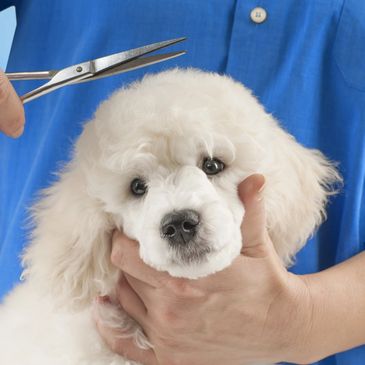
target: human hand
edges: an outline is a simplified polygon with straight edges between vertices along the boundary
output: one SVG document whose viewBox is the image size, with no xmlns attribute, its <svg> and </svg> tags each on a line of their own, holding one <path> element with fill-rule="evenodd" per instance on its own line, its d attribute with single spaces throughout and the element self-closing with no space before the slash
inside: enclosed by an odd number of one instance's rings
<svg viewBox="0 0 365 365">
<path fill-rule="evenodd" d="M 24 110 L 23 105 L 21 101 L 4 73 L 0 69 L 0 131 L 11 137 L 19 137 L 23 133 L 24 127 Z"/>
<path fill-rule="evenodd" d="M 310 315 L 310 300 L 305 282 L 300 277 L 289 273 L 281 264 L 265 227 L 264 201 L 260 192 L 265 182 L 262 175 L 252 175 L 239 185 L 239 195 L 245 207 L 246 211 L 242 225 L 243 239 L 242 253 L 231 266 L 220 272 L 198 280 L 190 280 L 170 277 L 166 272 L 159 272 L 144 264 L 139 257 L 138 243 L 119 233 L 115 234 L 113 239 L 112 262 L 124 272 L 117 288 L 117 296 L 123 309 L 142 326 L 148 338 L 153 345 L 153 349 L 145 351 L 137 348 L 131 340 L 123 339 L 115 329 L 108 328 L 96 317 L 97 326 L 101 335 L 113 351 L 146 365 L 171 365 L 175 364 L 210 365 L 226 363 L 231 365 L 258 362 L 274 363 L 280 361 L 301 362 L 301 349 L 305 345 L 311 324 Z"/>
</svg>

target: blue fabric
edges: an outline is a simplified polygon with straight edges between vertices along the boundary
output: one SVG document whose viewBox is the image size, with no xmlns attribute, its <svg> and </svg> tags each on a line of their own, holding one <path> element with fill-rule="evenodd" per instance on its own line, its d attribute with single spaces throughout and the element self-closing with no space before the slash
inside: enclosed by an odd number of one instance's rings
<svg viewBox="0 0 365 365">
<path fill-rule="evenodd" d="M 18 280 L 20 273 L 18 256 L 26 241 L 26 211 L 39 189 L 49 185 L 54 180 L 53 173 L 61 161 L 67 160 L 72 143 L 79 134 L 83 123 L 90 118 L 98 103 L 118 87 L 140 77 L 146 72 L 177 66 L 185 67 L 190 66 L 229 74 L 251 88 L 269 112 L 274 114 L 291 133 L 304 145 L 320 149 L 331 159 L 339 162 L 339 167 L 345 181 L 344 189 L 331 203 L 328 210 L 328 219 L 315 236 L 298 255 L 293 271 L 297 273 L 316 272 L 346 259 L 363 250 L 365 245 L 365 199 L 364 195 L 365 151 L 365 2 L 358 0 L 280 0 L 211 0 L 207 1 L 185 0 L 127 0 L 123 1 L 71 0 L 55 1 L 41 0 L 0 2 L 0 6 L 16 4 L 18 25 L 8 67 L 9 71 L 61 68 L 71 64 L 141 45 L 175 37 L 187 36 L 189 41 L 175 49 L 187 48 L 187 55 L 165 63 L 111 78 L 62 89 L 26 105 L 27 126 L 24 136 L 17 141 L 0 136 L 0 295 L 6 293 Z M 321 361 L 320 365 L 363 365 L 365 361 L 365 346 Z M 265 23 L 255 25 L 248 16 L 255 6 L 263 6 L 269 15 Z M 36 86 L 38 82 L 17 82 L 17 91 L 21 94 Z"/>
<path fill-rule="evenodd" d="M 12 0 L 0 0 L 0 11 L 1 11 L 12 5 L 13 5 Z"/>
</svg>

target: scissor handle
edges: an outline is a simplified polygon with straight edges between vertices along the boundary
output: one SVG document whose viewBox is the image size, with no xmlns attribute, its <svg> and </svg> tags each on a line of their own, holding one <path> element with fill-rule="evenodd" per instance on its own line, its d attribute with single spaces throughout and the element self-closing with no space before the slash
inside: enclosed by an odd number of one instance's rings
<svg viewBox="0 0 365 365">
<path fill-rule="evenodd" d="M 56 72 L 49 82 L 25 94 L 20 97 L 23 103 L 26 103 L 30 101 L 48 93 L 52 91 L 80 80 L 91 77 L 93 74 L 93 64 L 91 60 L 86 62 L 71 66 Z"/>
</svg>

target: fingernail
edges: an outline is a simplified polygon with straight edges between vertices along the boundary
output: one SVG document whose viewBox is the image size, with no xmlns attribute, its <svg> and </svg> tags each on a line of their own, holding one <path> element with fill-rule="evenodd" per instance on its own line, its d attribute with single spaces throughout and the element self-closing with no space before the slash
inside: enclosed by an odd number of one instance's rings
<svg viewBox="0 0 365 365">
<path fill-rule="evenodd" d="M 264 183 L 257 192 L 257 196 L 256 194 L 257 198 L 256 197 L 257 201 L 261 201 L 263 198 L 263 193 L 265 189 L 266 185 L 266 182 L 264 182 Z"/>
<path fill-rule="evenodd" d="M 102 304 L 111 304 L 111 301 L 109 296 L 107 295 L 103 296 L 99 296 L 95 298 L 97 299 L 95 299 L 97 303 Z"/>
<path fill-rule="evenodd" d="M 258 192 L 260 195 L 264 190 L 266 186 L 266 182 L 264 182 L 260 189 L 259 188 Z"/>
<path fill-rule="evenodd" d="M 11 134 L 12 137 L 16 138 L 22 135 L 24 130 L 24 125 L 21 125 L 20 127 L 13 132 Z"/>
</svg>

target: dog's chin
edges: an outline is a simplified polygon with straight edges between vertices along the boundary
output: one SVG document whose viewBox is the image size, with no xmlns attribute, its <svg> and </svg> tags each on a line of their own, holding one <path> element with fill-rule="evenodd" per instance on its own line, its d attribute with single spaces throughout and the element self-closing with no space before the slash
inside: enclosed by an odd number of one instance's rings
<svg viewBox="0 0 365 365">
<path fill-rule="evenodd" d="M 240 253 L 241 243 L 234 245 L 231 242 L 219 250 L 213 251 L 207 249 L 207 252 L 199 251 L 199 254 L 193 253 L 193 255 L 177 253 L 175 252 L 171 254 L 169 262 L 164 265 L 159 265 L 157 267 L 152 263 L 148 263 L 159 270 L 166 271 L 172 276 L 190 279 L 195 279 L 208 276 L 224 269 L 231 265 L 233 261 Z"/>
</svg>

